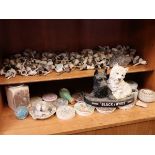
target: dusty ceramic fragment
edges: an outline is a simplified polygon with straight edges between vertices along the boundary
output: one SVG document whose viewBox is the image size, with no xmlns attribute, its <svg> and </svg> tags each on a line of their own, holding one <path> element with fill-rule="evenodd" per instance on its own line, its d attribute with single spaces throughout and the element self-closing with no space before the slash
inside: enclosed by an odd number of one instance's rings
<svg viewBox="0 0 155 155">
<path fill-rule="evenodd" d="M 6 72 L 5 75 L 6 78 L 9 79 L 16 76 L 17 73 L 15 69 L 12 68 Z"/>
<path fill-rule="evenodd" d="M 71 70 L 69 66 L 69 64 L 65 64 L 63 70 L 66 72 L 70 72 Z"/>
<path fill-rule="evenodd" d="M 141 107 L 146 108 L 148 107 L 148 104 L 139 100 L 136 102 L 136 105 Z"/>
<path fill-rule="evenodd" d="M 141 57 L 138 56 L 134 57 L 133 62 L 133 64 L 139 63 L 138 62 L 140 58 Z"/>
<path fill-rule="evenodd" d="M 77 59 L 76 60 L 75 58 L 74 63 L 75 66 L 79 64 L 80 61 Z"/>
<path fill-rule="evenodd" d="M 58 72 L 58 73 L 63 71 L 63 64 L 55 64 L 55 71 Z"/>
<path fill-rule="evenodd" d="M 134 64 L 134 66 L 141 65 L 146 65 L 147 63 L 147 61 L 146 61 L 141 58 L 140 58 L 137 63 Z"/>
</svg>

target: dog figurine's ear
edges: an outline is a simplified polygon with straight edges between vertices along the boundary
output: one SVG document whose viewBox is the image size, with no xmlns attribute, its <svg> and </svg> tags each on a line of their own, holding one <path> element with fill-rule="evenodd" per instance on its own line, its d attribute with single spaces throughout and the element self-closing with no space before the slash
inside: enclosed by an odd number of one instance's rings
<svg viewBox="0 0 155 155">
<path fill-rule="evenodd" d="M 94 73 L 94 75 L 98 74 L 98 70 L 96 69 Z"/>
</svg>

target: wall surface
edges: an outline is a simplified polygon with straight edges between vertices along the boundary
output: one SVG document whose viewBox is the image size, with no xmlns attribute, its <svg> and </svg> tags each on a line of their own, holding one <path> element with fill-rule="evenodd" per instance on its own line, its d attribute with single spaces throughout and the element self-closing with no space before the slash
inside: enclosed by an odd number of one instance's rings
<svg viewBox="0 0 155 155">
<path fill-rule="evenodd" d="M 69 51 L 76 50 L 84 48 L 92 48 L 98 45 L 105 45 L 109 44 L 113 45 L 121 43 L 123 44 L 128 43 L 128 30 L 130 27 L 130 20 L 0 20 L 0 22 L 2 41 L 1 49 L 5 51 L 14 52 L 22 50 L 26 48 L 29 48 L 41 50 L 45 50 L 49 49 L 56 50 L 65 50 L 65 49 Z"/>
<path fill-rule="evenodd" d="M 0 114 L 1 112 L 3 107 L 2 94 L 1 87 L 0 89 Z"/>
</svg>

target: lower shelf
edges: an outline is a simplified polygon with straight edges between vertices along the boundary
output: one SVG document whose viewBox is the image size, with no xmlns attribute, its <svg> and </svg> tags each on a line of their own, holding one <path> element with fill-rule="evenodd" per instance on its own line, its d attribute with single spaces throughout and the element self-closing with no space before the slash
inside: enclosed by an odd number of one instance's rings
<svg viewBox="0 0 155 155">
<path fill-rule="evenodd" d="M 23 120 L 17 120 L 14 115 L 12 109 L 11 111 L 8 107 L 4 107 L 3 110 L 2 114 L 0 116 L 0 134 L 16 134 L 14 135 L 21 134 L 72 134 L 89 131 L 113 127 L 123 125 L 136 123 L 145 121 L 154 120 L 155 120 L 155 103 L 151 103 L 148 108 L 143 108 L 135 106 L 135 107 L 131 109 L 126 111 L 122 110 L 116 110 L 114 113 L 105 115 L 100 113 L 96 112 L 90 116 L 84 117 L 76 115 L 76 117 L 70 120 L 66 121 L 59 120 L 56 116 L 52 117 L 46 120 L 34 120 L 29 116 L 27 119 Z"/>
</svg>

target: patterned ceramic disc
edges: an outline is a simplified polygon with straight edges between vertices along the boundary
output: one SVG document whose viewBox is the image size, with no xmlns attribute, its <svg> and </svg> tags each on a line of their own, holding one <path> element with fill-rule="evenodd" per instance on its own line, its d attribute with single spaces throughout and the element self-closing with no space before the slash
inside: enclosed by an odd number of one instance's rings
<svg viewBox="0 0 155 155">
<path fill-rule="evenodd" d="M 57 99 L 57 95 L 53 93 L 47 93 L 49 94 L 44 94 L 42 97 L 43 100 L 47 102 L 55 101 Z"/>
<path fill-rule="evenodd" d="M 66 120 L 70 119 L 74 117 L 75 117 L 75 111 L 73 107 L 69 106 L 62 106 L 58 107 L 58 108 L 56 112 L 56 114 L 59 119 Z"/>
<path fill-rule="evenodd" d="M 74 108 L 77 114 L 83 116 L 87 116 L 93 114 L 95 108 L 92 106 L 87 104 L 83 101 L 81 101 L 77 102 L 74 106 Z"/>
</svg>

